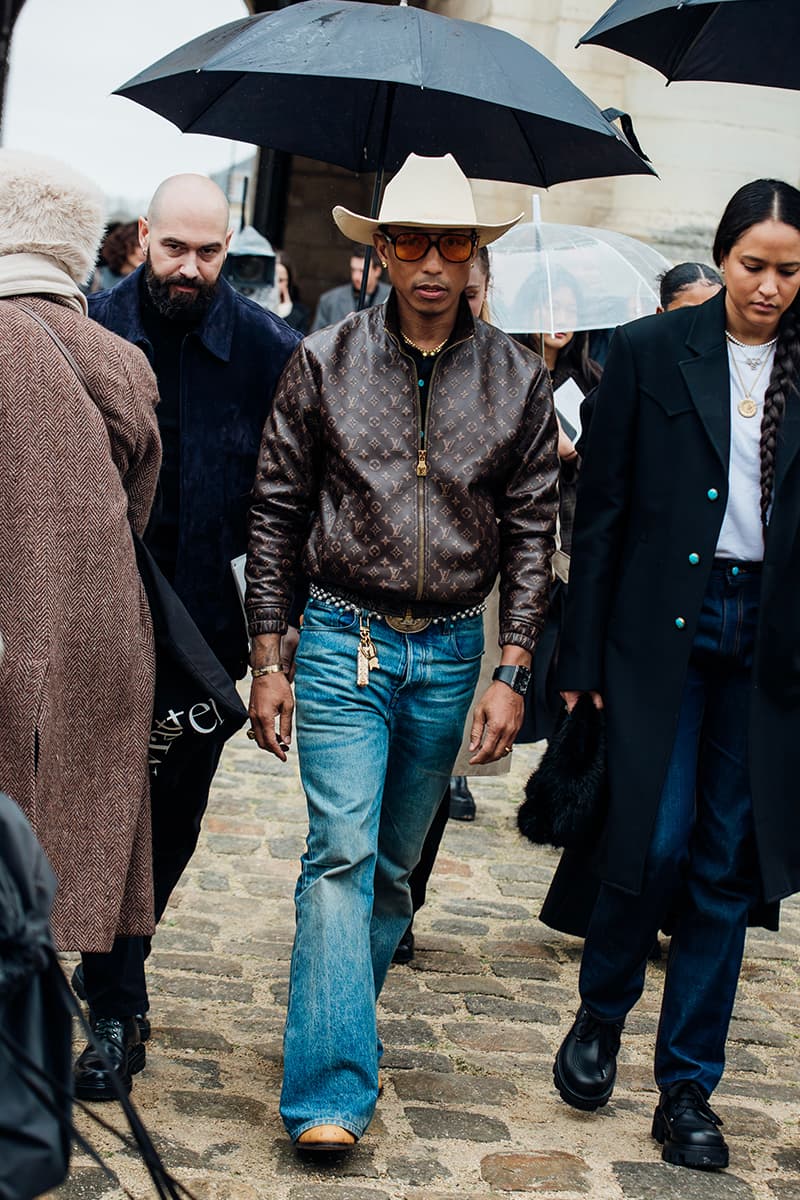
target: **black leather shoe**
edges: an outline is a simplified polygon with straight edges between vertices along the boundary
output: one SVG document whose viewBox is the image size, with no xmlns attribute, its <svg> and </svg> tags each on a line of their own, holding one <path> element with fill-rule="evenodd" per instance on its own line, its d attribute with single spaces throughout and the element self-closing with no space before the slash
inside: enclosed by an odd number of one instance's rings
<svg viewBox="0 0 800 1200">
<path fill-rule="evenodd" d="M 140 1038 L 136 1019 L 98 1018 L 92 1022 L 94 1032 L 126 1093 L 132 1088 L 132 1075 L 141 1071 L 145 1066 L 146 1052 Z M 74 1067 L 75 1095 L 80 1099 L 94 1101 L 115 1101 L 116 1096 L 109 1074 L 91 1043 L 79 1057 Z"/>
<path fill-rule="evenodd" d="M 560 1047 L 553 1068 L 555 1085 L 561 1096 L 571 1106 L 584 1111 L 593 1111 L 607 1103 L 612 1094 L 616 1078 L 616 1061 L 624 1022 L 606 1022 L 596 1019 L 581 1005 L 571 1029 Z"/>
<path fill-rule="evenodd" d="M 71 979 L 71 985 L 75 994 L 81 1001 L 86 1002 L 86 994 L 83 973 L 83 966 L 79 963 L 74 970 Z M 141 1042 L 145 1042 L 151 1037 L 151 1023 L 146 1014 L 136 1014 L 135 1019 L 139 1027 L 139 1035 Z"/>
<path fill-rule="evenodd" d="M 407 964 L 414 958 L 414 943 L 413 922 L 411 922 L 404 933 L 400 940 L 392 958 L 392 962 L 396 964 Z"/>
<path fill-rule="evenodd" d="M 712 1170 L 728 1167 L 729 1151 L 723 1136 L 719 1131 L 722 1122 L 709 1106 L 708 1101 L 699 1085 L 693 1081 L 679 1081 L 663 1091 L 653 1119 L 652 1136 L 662 1147 L 662 1157 L 667 1163 L 698 1169 Z"/>
<path fill-rule="evenodd" d="M 476 803 L 467 783 L 467 778 L 463 776 L 452 776 L 450 782 L 449 818 L 464 821 L 474 821 L 476 814 Z"/>
</svg>

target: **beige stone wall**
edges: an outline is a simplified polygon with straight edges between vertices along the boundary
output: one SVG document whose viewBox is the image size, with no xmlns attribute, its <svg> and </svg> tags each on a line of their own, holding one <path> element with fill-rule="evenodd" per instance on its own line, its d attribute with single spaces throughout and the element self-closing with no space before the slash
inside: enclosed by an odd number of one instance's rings
<svg viewBox="0 0 800 1200">
<path fill-rule="evenodd" d="M 658 72 L 601 47 L 574 48 L 577 41 L 606 7 L 604 0 L 427 0 L 429 10 L 495 25 L 528 41 L 549 58 L 602 108 L 617 107 L 631 113 L 642 146 L 651 158 L 660 178 L 641 176 L 561 184 L 541 194 L 544 220 L 608 227 L 654 242 L 672 261 L 697 257 L 709 261 L 712 233 L 728 197 L 742 182 L 768 174 L 800 185 L 800 94 L 773 89 L 709 83 L 679 83 L 667 87 Z M 289 196 L 285 244 L 295 261 L 306 301 L 313 304 L 321 290 L 347 279 L 349 245 L 333 226 L 329 211 L 336 202 L 366 213 L 369 209 L 373 177 L 355 175 L 311 160 L 294 158 Z M 475 187 L 479 214 L 486 220 L 504 220 L 523 210 L 530 219 L 532 188 L 478 181 Z"/>
<path fill-rule="evenodd" d="M 482 21 L 522 37 L 547 56 L 602 108 L 615 106 L 631 113 L 641 143 L 661 178 L 632 177 L 558 185 L 542 195 L 543 219 L 610 227 L 655 242 L 669 257 L 710 256 L 710 236 L 728 198 L 739 185 L 759 176 L 776 176 L 800 185 L 800 93 L 728 84 L 678 83 L 666 87 L 663 77 L 652 69 L 602 47 L 574 48 L 578 39 L 609 5 L 602 0 L 428 0 L 428 8 L 447 15 Z M 530 190 L 482 183 L 477 190 L 484 212 L 496 211 L 499 219 L 521 207 L 530 208 Z"/>
<path fill-rule="evenodd" d="M 296 270 L 304 302 L 313 308 L 320 293 L 328 288 L 349 281 L 349 262 L 353 245 L 337 229 L 331 217 L 331 210 L 337 203 L 357 212 L 369 213 L 374 175 L 354 175 L 335 166 L 296 156 L 292 160 L 291 182 L 288 194 L 284 247 L 291 257 Z"/>
</svg>

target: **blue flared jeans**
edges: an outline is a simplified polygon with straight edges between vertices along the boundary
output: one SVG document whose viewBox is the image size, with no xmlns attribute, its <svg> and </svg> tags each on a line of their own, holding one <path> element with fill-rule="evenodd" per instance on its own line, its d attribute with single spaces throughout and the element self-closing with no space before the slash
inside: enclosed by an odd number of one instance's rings
<svg viewBox="0 0 800 1200">
<path fill-rule="evenodd" d="M 296 921 L 285 1038 L 281 1114 L 291 1139 L 320 1124 L 335 1124 L 360 1137 L 371 1119 L 377 1099 L 379 1048 L 375 1004 L 397 945 L 413 914 L 407 878 L 419 859 L 424 839 L 446 786 L 477 681 L 484 641 L 481 616 L 437 622 L 418 634 L 401 634 L 374 617 L 370 628 L 380 665 L 364 688 L 356 685 L 359 615 L 311 599 L 306 609 L 296 661 L 296 732 L 301 777 L 308 804 L 309 831 L 295 895 Z"/>
<path fill-rule="evenodd" d="M 714 565 L 702 607 L 681 704 L 677 732 L 657 812 L 640 895 L 631 895 L 604 884 L 600 890 L 585 942 L 580 975 L 580 996 L 590 1012 L 600 1019 L 622 1021 L 643 991 L 647 956 L 659 929 L 669 925 L 672 933 L 656 1044 L 655 1077 L 661 1090 L 680 1080 L 695 1080 L 708 1097 L 723 1073 L 725 1044 L 741 966 L 749 909 L 760 897 L 760 879 L 757 861 L 748 768 L 748 733 L 752 659 L 758 610 L 760 576 Z"/>
</svg>

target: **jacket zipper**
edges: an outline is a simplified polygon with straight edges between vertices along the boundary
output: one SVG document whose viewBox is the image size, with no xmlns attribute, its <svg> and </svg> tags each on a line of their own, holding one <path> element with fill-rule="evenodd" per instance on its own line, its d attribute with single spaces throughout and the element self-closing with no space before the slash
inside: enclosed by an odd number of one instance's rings
<svg viewBox="0 0 800 1200">
<path fill-rule="evenodd" d="M 421 402 L 421 392 L 417 381 L 417 413 L 420 436 L 416 471 L 417 479 L 417 508 L 418 542 L 417 580 L 415 596 L 417 601 L 423 597 L 427 546 L 426 497 L 426 479 L 428 474 L 427 447 L 428 426 L 433 398 L 433 387 L 440 360 L 438 358 L 432 368 L 428 386 L 429 390 L 424 422 L 422 421 Z"/>
<path fill-rule="evenodd" d="M 427 438 L 434 391 L 434 383 L 439 365 L 445 354 L 469 339 L 463 338 L 449 345 L 433 366 L 430 377 L 428 398 L 424 423 L 422 419 L 421 404 L 421 396 L 415 359 L 403 351 L 399 344 L 395 342 L 402 356 L 408 359 L 414 368 L 414 385 L 416 389 L 416 405 L 417 427 L 419 434 L 417 449 L 417 459 L 415 471 L 417 479 L 417 530 L 418 544 L 415 600 L 421 600 L 424 589 L 426 553 L 427 549 L 426 492 L 426 481 L 429 467 L 428 460 Z"/>
</svg>

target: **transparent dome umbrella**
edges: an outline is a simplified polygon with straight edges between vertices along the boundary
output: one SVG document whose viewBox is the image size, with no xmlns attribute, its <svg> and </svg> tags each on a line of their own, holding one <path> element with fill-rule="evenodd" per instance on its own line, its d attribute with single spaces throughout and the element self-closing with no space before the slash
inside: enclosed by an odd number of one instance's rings
<svg viewBox="0 0 800 1200">
<path fill-rule="evenodd" d="M 752 84 L 800 90 L 800 0 L 617 0 L 580 39 L 579 44 L 600 44 L 650 65 L 666 76 L 667 81 L 698 80 Z"/>
<path fill-rule="evenodd" d="M 541 222 L 538 196 L 534 198 L 534 221 L 516 226 L 490 247 L 491 271 L 490 309 L 492 321 L 506 332 L 526 333 L 570 331 L 609 328 L 655 311 L 659 301 L 659 277 L 673 265 L 664 256 L 641 241 L 610 230 Z"/>
</svg>

